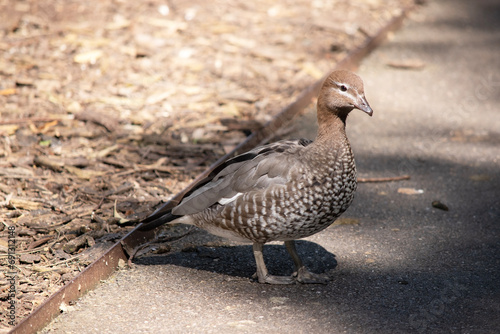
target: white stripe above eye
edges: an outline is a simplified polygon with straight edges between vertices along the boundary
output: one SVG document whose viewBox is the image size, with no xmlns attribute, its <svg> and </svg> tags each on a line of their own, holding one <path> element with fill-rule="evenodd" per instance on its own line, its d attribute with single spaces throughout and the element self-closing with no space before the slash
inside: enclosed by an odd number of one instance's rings
<svg viewBox="0 0 500 334">
<path fill-rule="evenodd" d="M 219 204 L 224 205 L 225 205 L 234 201 L 240 196 L 244 194 L 242 193 L 237 193 L 237 194 L 230 198 L 221 198 L 218 202 Z"/>
<path fill-rule="evenodd" d="M 347 91 L 341 91 L 340 89 L 336 88 L 331 88 L 332 91 L 336 91 L 335 92 L 343 95 L 349 97 L 354 100 L 355 98 L 349 90 L 349 88 L 350 87 L 346 86 L 348 89 Z"/>
<path fill-rule="evenodd" d="M 351 86 L 345 83 L 333 81 L 334 80 L 330 81 L 333 83 L 338 87 L 342 86 L 342 85 L 347 87 L 348 89 L 352 87 Z"/>
</svg>

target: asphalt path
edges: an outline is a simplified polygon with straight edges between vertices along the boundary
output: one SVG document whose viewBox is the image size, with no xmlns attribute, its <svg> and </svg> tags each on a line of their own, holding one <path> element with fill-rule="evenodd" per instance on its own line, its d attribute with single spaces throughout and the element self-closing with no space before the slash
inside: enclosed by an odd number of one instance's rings
<svg viewBox="0 0 500 334">
<path fill-rule="evenodd" d="M 340 223 L 298 243 L 298 250 L 312 271 L 329 273 L 332 279 L 327 285 L 308 285 L 276 286 L 258 284 L 249 279 L 255 269 L 251 246 L 230 244 L 198 231 L 173 245 L 185 251 L 137 258 L 134 268 L 122 270 L 70 307 L 46 328 L 45 332 L 66 333 L 286 333 L 498 333 L 500 324 L 500 1 L 488 0 L 433 0 L 412 15 L 402 29 L 364 61 L 359 72 L 365 82 L 365 92 L 375 112 L 372 118 L 355 110 L 348 120 L 348 133 L 356 158 L 360 177 L 382 177 L 408 174 L 412 178 L 404 181 L 360 184 L 355 201 Z M 265 251 L 270 272 L 277 274 L 290 273 L 292 265 L 283 246 L 269 245 Z M 297 120 L 297 132 L 290 137 L 303 136 L 314 139 L 315 121 L 312 112 Z"/>
</svg>

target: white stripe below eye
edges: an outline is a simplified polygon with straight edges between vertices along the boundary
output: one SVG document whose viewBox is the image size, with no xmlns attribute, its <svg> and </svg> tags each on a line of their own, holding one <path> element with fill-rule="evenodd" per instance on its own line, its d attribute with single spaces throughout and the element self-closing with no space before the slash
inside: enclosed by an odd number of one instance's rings
<svg viewBox="0 0 500 334">
<path fill-rule="evenodd" d="M 237 194 L 230 198 L 221 198 L 218 202 L 219 204 L 224 205 L 225 205 L 232 202 L 237 199 L 237 198 L 243 194 L 244 193 L 237 193 Z"/>
</svg>

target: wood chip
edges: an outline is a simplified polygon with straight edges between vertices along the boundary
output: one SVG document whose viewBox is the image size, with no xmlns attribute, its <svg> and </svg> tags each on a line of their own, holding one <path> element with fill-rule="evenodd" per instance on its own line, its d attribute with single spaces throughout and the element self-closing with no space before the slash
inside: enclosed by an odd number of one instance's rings
<svg viewBox="0 0 500 334">
<path fill-rule="evenodd" d="M 395 61 L 397 60 L 387 62 L 386 65 L 393 68 L 409 70 L 422 70 L 426 65 L 423 61 L 416 59 L 406 59 L 408 60 Z"/>
<path fill-rule="evenodd" d="M 11 178 L 21 178 L 19 179 L 35 177 L 34 176 L 33 170 L 27 168 L 21 167 L 14 167 L 12 168 L 0 168 L 0 176 Z"/>
<path fill-rule="evenodd" d="M 43 167 L 48 168 L 57 172 L 60 172 L 64 166 L 64 162 L 56 160 L 54 157 L 50 157 L 46 156 L 36 155 L 33 160 L 34 164 L 40 167 Z"/>
<path fill-rule="evenodd" d="M 440 201 L 437 200 L 432 202 L 432 207 L 445 211 L 449 211 L 449 210 L 448 206 L 444 204 Z"/>
<path fill-rule="evenodd" d="M 8 207 L 14 209 L 32 210 L 36 210 L 40 209 L 44 207 L 44 204 L 39 202 L 35 202 L 33 201 L 20 198 L 11 198 L 7 206 Z"/>
<path fill-rule="evenodd" d="M 19 258 L 19 262 L 21 263 L 30 264 L 36 263 L 41 261 L 41 256 L 38 254 L 21 254 Z"/>
<path fill-rule="evenodd" d="M 86 234 L 84 234 L 68 242 L 63 248 L 65 252 L 72 254 L 76 253 L 77 251 L 83 247 L 87 246 L 92 247 L 95 243 L 94 239 L 90 236 Z"/>
<path fill-rule="evenodd" d="M 107 131 L 112 132 L 116 131 L 118 127 L 118 121 L 114 118 L 112 118 L 102 113 L 95 112 L 88 110 L 79 113 L 75 115 L 75 119 L 92 122 L 99 125 L 103 126 Z"/>
</svg>

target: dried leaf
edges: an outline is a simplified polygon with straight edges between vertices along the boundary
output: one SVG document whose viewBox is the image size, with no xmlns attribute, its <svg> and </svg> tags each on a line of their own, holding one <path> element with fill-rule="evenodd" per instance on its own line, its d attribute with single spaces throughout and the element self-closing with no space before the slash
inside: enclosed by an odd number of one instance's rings
<svg viewBox="0 0 500 334">
<path fill-rule="evenodd" d="M 9 136 L 14 135 L 17 130 L 19 129 L 19 125 L 13 124 L 11 125 L 0 125 L 0 135 L 3 136 Z"/>
<path fill-rule="evenodd" d="M 73 61 L 80 64 L 95 64 L 99 58 L 100 58 L 104 55 L 102 50 L 94 50 L 86 52 L 80 53 L 74 56 Z"/>
<path fill-rule="evenodd" d="M 134 99 L 123 97 L 119 97 L 113 96 L 105 97 L 101 96 L 96 100 L 102 103 L 107 104 L 111 106 L 125 106 L 131 108 L 138 108 L 142 107 L 143 103 L 143 100 L 138 99 Z"/>
<path fill-rule="evenodd" d="M 173 90 L 162 90 L 160 91 L 152 93 L 154 94 L 149 95 L 145 101 L 145 104 L 150 105 L 155 104 L 164 100 L 173 95 L 176 92 Z"/>
<path fill-rule="evenodd" d="M 95 152 L 90 156 L 93 158 L 101 159 L 107 156 L 114 151 L 118 150 L 121 147 L 117 144 L 110 146 L 100 151 Z"/>
<path fill-rule="evenodd" d="M 32 265 L 30 268 L 32 271 L 41 273 L 48 272 L 52 271 L 52 269 L 48 267 L 40 266 L 36 265 Z"/>
<path fill-rule="evenodd" d="M 43 124 L 42 126 L 38 128 L 39 133 L 43 133 L 42 134 L 46 133 L 51 130 L 50 129 L 54 127 L 58 124 L 58 120 L 54 120 Z"/>
<path fill-rule="evenodd" d="M 219 98 L 226 100 L 236 100 L 251 103 L 255 102 L 258 98 L 253 94 L 247 91 L 243 90 L 232 89 L 227 91 L 219 93 Z"/>
<path fill-rule="evenodd" d="M 118 120 L 102 113 L 96 112 L 97 111 L 86 110 L 75 115 L 76 119 L 84 121 L 89 121 L 102 126 L 110 132 L 115 132 L 118 126 Z"/>
<path fill-rule="evenodd" d="M 117 200 L 115 200 L 114 204 L 113 213 L 113 217 L 119 219 L 118 223 L 121 224 L 123 224 L 128 222 L 131 221 L 125 218 L 118 212 L 116 208 L 117 202 Z"/>
<path fill-rule="evenodd" d="M 395 61 L 391 61 L 387 62 L 387 66 L 394 68 L 400 69 L 413 70 L 419 70 L 423 69 L 426 65 L 423 61 L 416 59 L 406 59 L 408 60 Z"/>
<path fill-rule="evenodd" d="M 181 125 L 175 125 L 171 127 L 172 130 L 191 128 L 197 128 L 205 125 L 210 123 L 214 123 L 218 121 L 220 117 L 216 116 L 211 116 L 213 117 L 208 117 L 204 119 L 192 121 L 190 122 L 184 123 Z"/>
<path fill-rule="evenodd" d="M 66 170 L 70 173 L 78 177 L 79 178 L 89 180 L 93 178 L 105 175 L 106 173 L 102 171 L 97 171 L 85 169 L 82 169 L 67 165 L 63 167 Z"/>
<path fill-rule="evenodd" d="M 66 110 L 71 113 L 76 113 L 81 112 L 82 108 L 81 104 L 77 101 L 70 101 L 72 102 L 67 102 L 65 105 Z"/>
<path fill-rule="evenodd" d="M 116 30 L 126 28 L 130 26 L 131 25 L 131 21 L 126 19 L 124 16 L 118 14 L 113 17 L 113 22 L 111 22 L 106 25 L 106 29 L 109 30 Z"/>
<path fill-rule="evenodd" d="M 323 77 L 324 75 L 323 71 L 321 70 L 312 63 L 311 62 L 307 62 L 301 65 L 304 72 L 316 79 L 319 79 Z"/>
<path fill-rule="evenodd" d="M 17 90 L 14 88 L 7 88 L 9 89 L 4 89 L 0 90 L 0 95 L 4 95 L 2 96 L 9 95 L 13 95 L 17 93 Z"/>
<path fill-rule="evenodd" d="M 210 29 L 211 33 L 215 34 L 219 34 L 232 33 L 238 30 L 239 28 L 238 26 L 220 22 L 220 21 L 214 24 L 210 24 L 207 28 Z"/>
<path fill-rule="evenodd" d="M 8 251 L 8 247 L 9 247 L 7 239 L 1 238 L 0 241 L 0 253 L 7 253 Z M 0 205 L 1 207 L 1 203 Z"/>
<path fill-rule="evenodd" d="M 187 29 L 188 25 L 186 22 L 163 19 L 158 18 L 144 17 L 144 16 L 139 18 L 139 21 L 159 28 L 164 28 L 168 30 L 168 32 L 181 31 Z"/>
<path fill-rule="evenodd" d="M 424 192 L 425 191 L 421 189 L 409 188 L 398 188 L 397 192 L 403 194 L 410 195 L 423 194 Z"/>
</svg>

